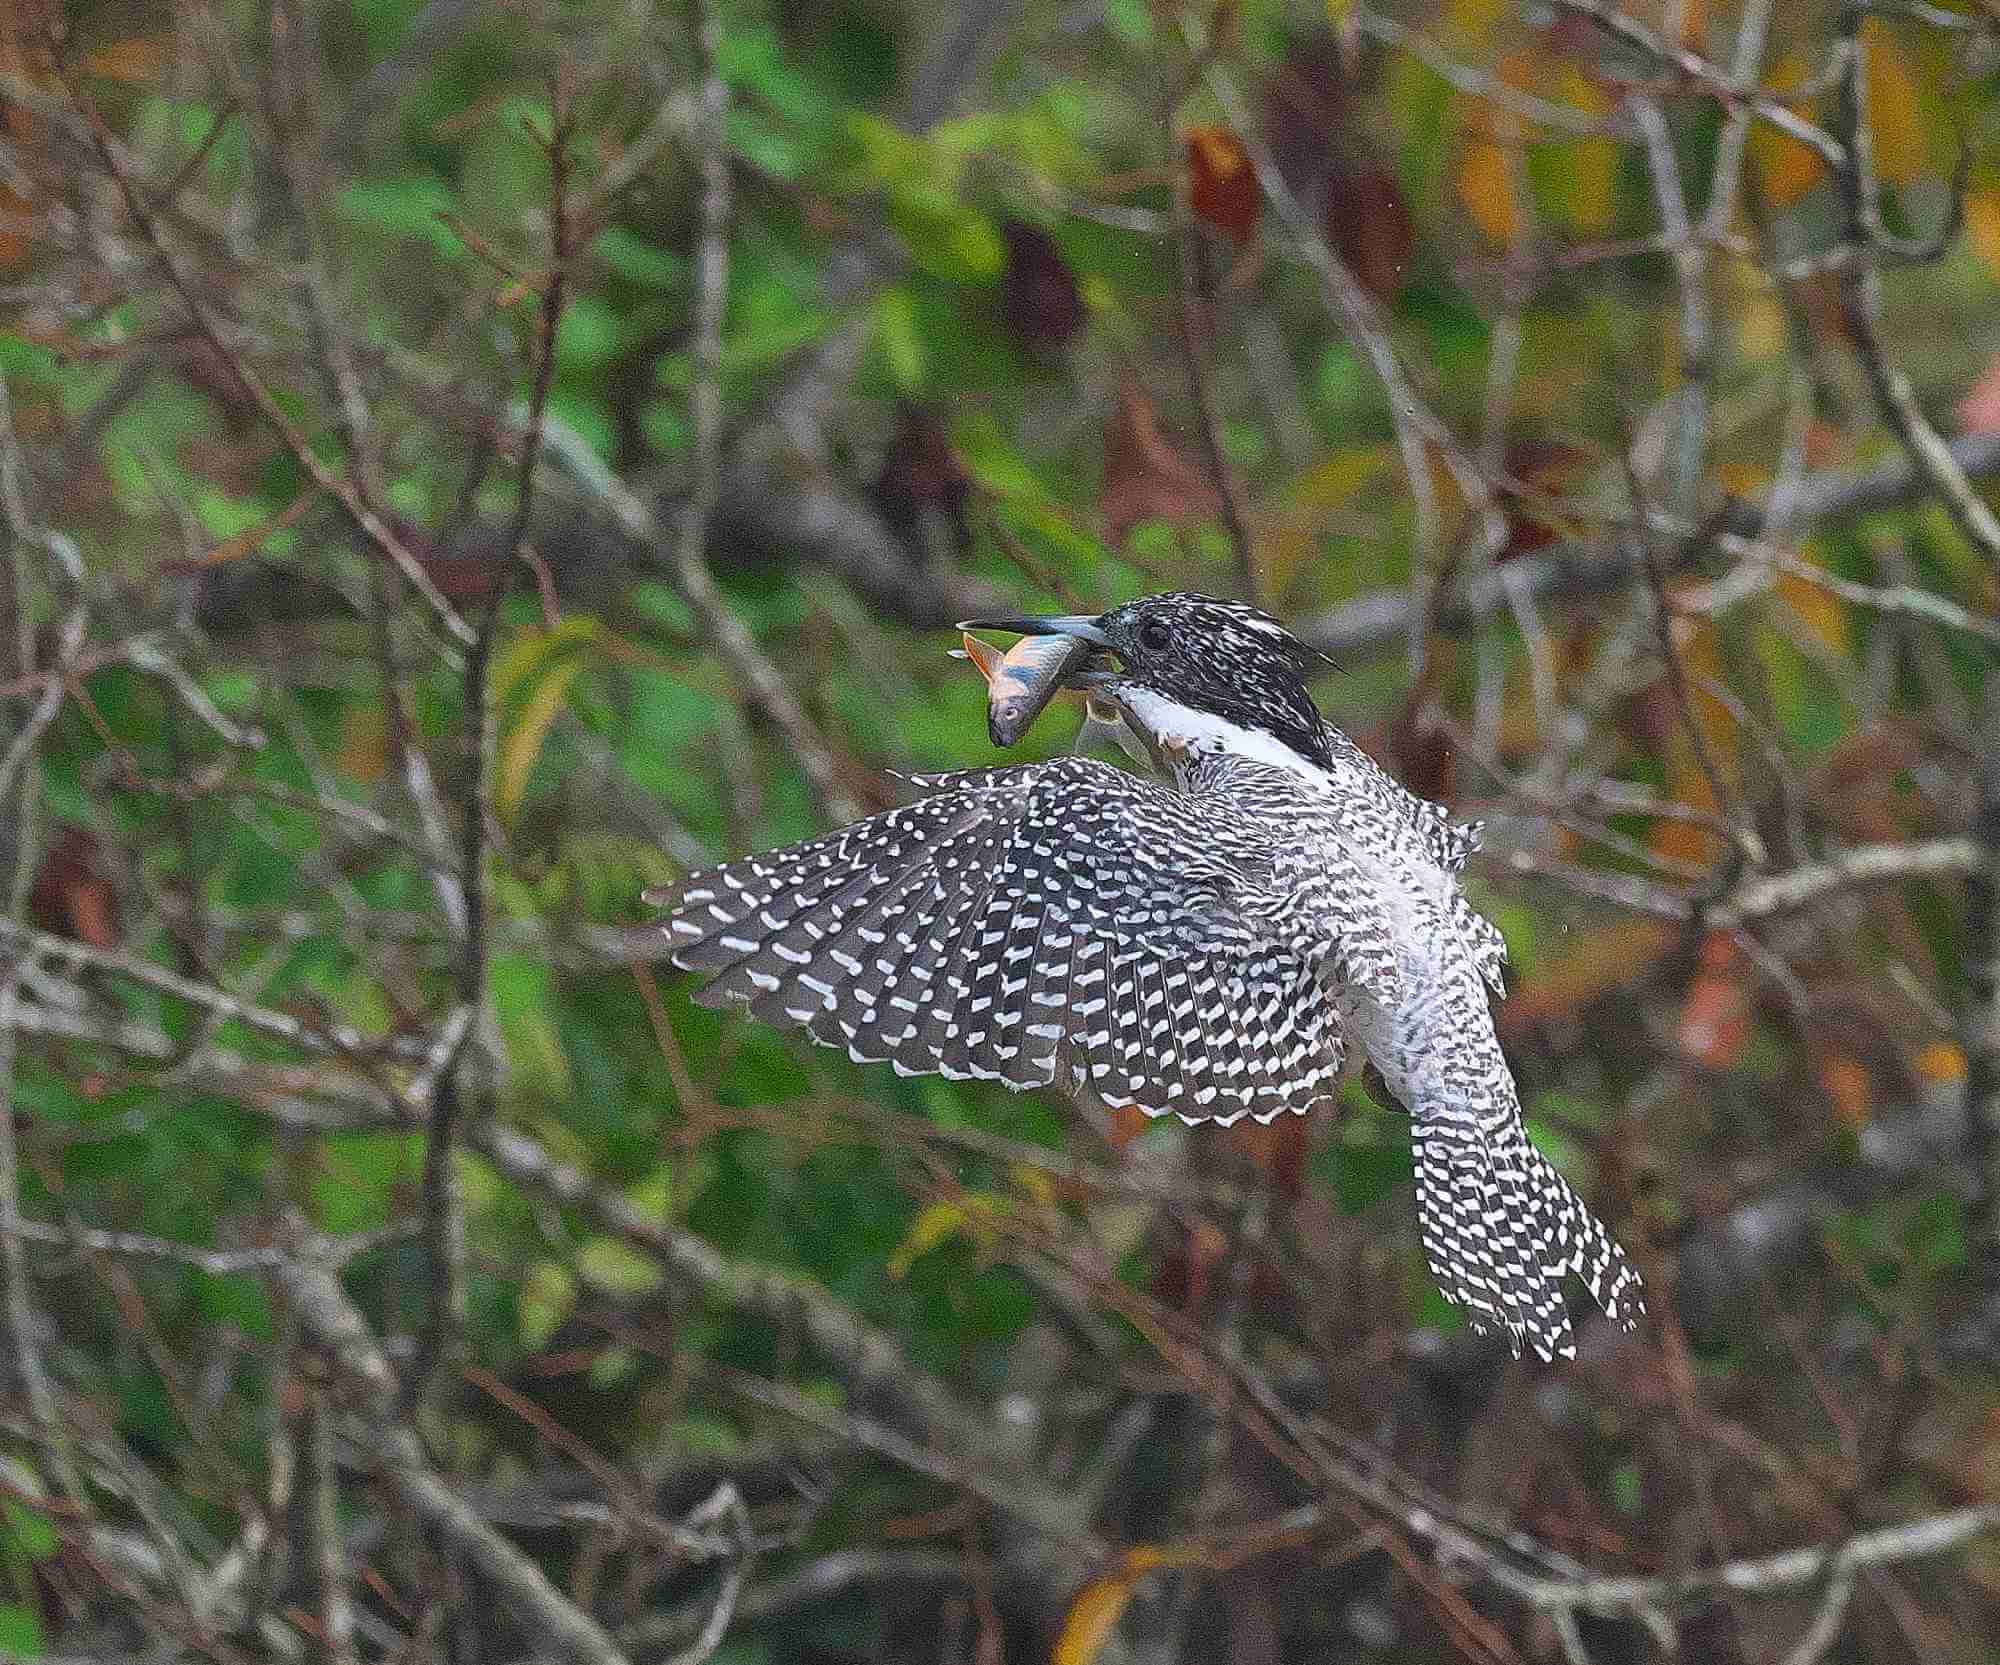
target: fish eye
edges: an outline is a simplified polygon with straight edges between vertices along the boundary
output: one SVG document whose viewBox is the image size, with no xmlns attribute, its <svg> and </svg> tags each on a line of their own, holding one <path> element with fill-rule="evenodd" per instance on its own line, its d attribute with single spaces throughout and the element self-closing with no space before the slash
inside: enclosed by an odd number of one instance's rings
<svg viewBox="0 0 2000 1665">
<path fill-rule="evenodd" d="M 1170 645 L 1172 637 L 1170 629 L 1165 622 L 1151 618 L 1140 625 L 1137 637 L 1141 646 L 1150 651 L 1163 651 Z"/>
</svg>

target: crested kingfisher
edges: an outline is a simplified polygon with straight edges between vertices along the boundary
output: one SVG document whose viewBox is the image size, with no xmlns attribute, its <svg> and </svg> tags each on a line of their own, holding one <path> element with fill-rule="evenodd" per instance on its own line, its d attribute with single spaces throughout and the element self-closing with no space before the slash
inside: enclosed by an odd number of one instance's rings
<svg viewBox="0 0 2000 1665">
<path fill-rule="evenodd" d="M 1629 1331 L 1644 1312 L 1642 1283 L 1621 1248 L 1526 1134 L 1517 1089 L 1496 1035 L 1487 995 L 1504 993 L 1505 941 L 1459 886 L 1480 830 L 1403 788 L 1318 711 L 1305 680 L 1319 656 L 1273 617 L 1240 602 L 1180 592 L 1140 598 L 1098 616 L 992 618 L 968 626 L 1070 641 L 1048 679 L 1086 692 L 1096 724 L 1109 722 L 1150 778 L 1085 756 L 912 778 L 924 796 L 821 838 L 692 874 L 657 893 L 675 964 L 713 977 L 696 997 L 709 1006 L 746 1005 L 754 1016 L 901 1072 L 1056 1089 L 1199 1124 L 1304 1112 L 1337 1093 L 1349 1047 L 1361 1048 L 1411 1117 L 1418 1216 L 1427 1263 L 1446 1297 L 1544 1359 L 1575 1354 L 1562 1283 L 1573 1272 L 1612 1321 Z"/>
</svg>

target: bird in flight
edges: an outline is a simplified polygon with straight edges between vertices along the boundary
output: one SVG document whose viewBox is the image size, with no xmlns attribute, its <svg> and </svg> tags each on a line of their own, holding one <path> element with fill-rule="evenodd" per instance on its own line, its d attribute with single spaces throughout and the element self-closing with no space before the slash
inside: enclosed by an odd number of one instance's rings
<svg viewBox="0 0 2000 1665">
<path fill-rule="evenodd" d="M 1411 1118 L 1419 1224 L 1428 1264 L 1445 1296 L 1543 1358 L 1575 1356 L 1562 1281 L 1574 1272 L 1606 1315 L 1628 1331 L 1644 1313 L 1642 1283 L 1621 1248 L 1526 1134 L 1517 1089 L 1495 1032 L 1487 997 L 1503 993 L 1504 939 L 1466 900 L 1458 879 L 1479 831 L 1403 788 L 1318 712 L 1305 681 L 1319 656 L 1270 615 L 1238 602 L 1178 592 L 1141 598 L 1100 615 L 992 618 L 967 626 L 1020 633 L 1003 727 L 1000 677 L 994 679 L 995 737 L 1016 737 L 1061 686 L 1079 690 L 1151 778 L 1084 756 L 912 778 L 924 796 L 821 838 L 695 873 L 657 892 L 674 963 L 712 978 L 696 995 L 905 1073 L 998 1081 L 1015 1090 L 1050 1088 L 1217 1125 L 1307 1111 L 1337 1093 L 1349 1047 L 1362 1048 Z"/>
</svg>

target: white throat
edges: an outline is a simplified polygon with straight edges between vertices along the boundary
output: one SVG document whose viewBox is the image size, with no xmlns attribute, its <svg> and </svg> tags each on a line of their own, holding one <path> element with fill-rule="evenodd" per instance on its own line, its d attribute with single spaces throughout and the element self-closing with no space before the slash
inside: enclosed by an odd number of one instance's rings
<svg viewBox="0 0 2000 1665">
<path fill-rule="evenodd" d="M 1194 759 L 1220 752 L 1289 771 L 1317 784 L 1325 783 L 1326 771 L 1271 734 L 1189 706 L 1141 685 L 1123 682 L 1106 692 L 1122 710 L 1130 727 L 1146 742 L 1158 766 L 1179 775 Z"/>
</svg>

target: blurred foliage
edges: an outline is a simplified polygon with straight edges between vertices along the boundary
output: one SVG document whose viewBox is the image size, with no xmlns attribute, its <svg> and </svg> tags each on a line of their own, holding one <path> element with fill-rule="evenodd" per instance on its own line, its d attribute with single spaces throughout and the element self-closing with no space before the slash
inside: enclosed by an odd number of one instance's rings
<svg viewBox="0 0 2000 1665">
<path fill-rule="evenodd" d="M 0 33 L 10 174 L 0 186 L 1 359 L 31 514 L 82 554 L 90 632 L 35 756 L 20 918 L 364 1043 L 314 1060 L 261 1026 L 91 962 L 41 957 L 22 997 L 78 1016 L 19 1036 L 11 1070 L 23 1216 L 221 1251 L 266 1243 L 283 1208 L 360 1247 L 345 1283 L 386 1338 L 424 1322 L 421 1129 L 342 1122 L 312 1072 L 403 1088 L 460 987 L 461 948 L 434 872 L 462 847 L 478 720 L 441 626 L 289 450 L 134 231 L 69 90 L 89 100 L 220 328 L 324 467 L 362 487 L 441 593 L 473 619 L 492 604 L 491 956 L 473 1049 L 491 1058 L 494 1114 L 664 1228 L 821 1288 L 971 1396 L 1036 1401 L 1043 1473 L 1073 1480 L 1133 1397 L 1172 1399 L 1148 1330 L 1104 1285 L 1198 1325 L 1247 1324 L 1251 1356 L 1309 1379 L 1313 1407 L 1372 1436 L 1401 1406 L 1398 1458 L 1593 1562 L 1663 1568 L 1815 1538 L 1877 1491 L 1911 1513 L 1990 1459 L 1990 1389 L 1938 1355 L 1970 1255 L 1964 1189 L 1949 1161 L 1879 1157 L 1964 1091 L 1965 911 L 1952 881 L 1870 891 L 1865 907 L 1747 939 L 1637 919 L 1488 863 L 1472 882 L 1513 946 L 1516 989 L 1501 1014 L 1538 1141 L 1643 1251 L 1668 1341 L 1608 1350 L 1527 1405 L 1429 1288 L 1411 1214 L 1407 1134 L 1361 1083 L 1311 1128 L 1193 1136 L 978 1086 L 899 1078 L 698 1008 L 639 938 L 640 891 L 696 859 L 799 839 L 825 820 L 790 740 L 719 653 L 666 548 L 624 548 L 588 485 L 595 464 L 640 493 L 670 540 L 698 471 L 699 61 L 680 12 L 604 4 L 164 5 L 69 6 L 59 75 L 26 6 Z M 763 456 L 762 498 L 865 511 L 900 615 L 802 547 L 711 537 L 720 590 L 864 804 L 893 802 L 896 771 L 990 762 L 979 687 L 917 597 L 1001 590 L 1021 609 L 1096 607 L 1150 588 L 1243 589 L 1298 620 L 1478 561 L 1478 514 L 1439 446 L 1420 447 L 1427 522 L 1369 342 L 1338 326 L 1299 235 L 1333 250 L 1442 428 L 1498 482 L 1501 566 L 1599 547 L 1642 505 L 1687 521 L 1895 457 L 1854 349 L 1837 266 L 1773 278 L 1841 239 L 1841 186 L 1809 144 L 1762 120 L 1693 279 L 1661 242 L 1661 169 L 1678 170 L 1697 223 L 1730 128 L 1721 100 L 1562 7 L 1241 3 L 1207 17 L 1137 0 L 1024 9 L 731 3 L 719 12 L 731 207 L 720 375 L 723 462 Z M 1782 571 L 1712 550 L 1673 575 L 1688 707 L 1656 666 L 1616 670 L 1627 597 L 1496 605 L 1468 637 L 1403 635 L 1326 673 L 1322 704 L 1421 791 L 1478 814 L 1538 865 L 1718 895 L 1736 875 L 1720 814 L 1735 806 L 1778 867 L 1964 827 L 1993 638 L 1868 602 L 1909 591 L 1990 623 L 1996 572 L 1929 497 L 1781 536 Z M 866 1413 L 864 1392 L 771 1313 L 686 1288 L 650 1251 L 464 1149 L 457 1155 L 469 1249 L 464 1354 L 634 1477 L 782 1449 L 806 1479 L 756 1500 L 797 1534 L 770 1559 L 911 1538 L 952 1490 L 802 1435 L 703 1373 L 718 1364 Z M 214 1547 L 272 1487 L 275 1393 L 296 1338 L 262 1275 L 30 1244 L 53 1373 Z M 2000 74 L 1990 5 L 1947 0 L 1951 27 L 1884 5 L 1858 31 L 1886 224 L 1914 236 L 1946 216 L 1964 148 L 1964 231 L 1936 261 L 1888 269 L 1882 343 L 1947 434 L 2000 431 Z M 1226 1658 L 1431 1658 L 1465 1637 L 1391 1557 L 1369 1549 Z M 718 1660 L 918 1658 L 985 1609 L 893 1589 L 744 1625 Z M 96 1604 L 33 1484 L 9 1482 L 0 1523 L 0 1654 L 77 1651 Z M 1217 1559 L 1142 1544 L 1035 1626 L 1006 1598 L 1006 1658 L 1103 1659 L 1149 1576 Z M 425 1425 L 440 1464 L 494 1488 L 547 1475 L 557 1456 L 534 1429 L 456 1382 Z M 572 227 L 526 569 L 507 546 L 549 278 L 553 133 L 565 123 Z M 1839 7 L 1769 10 L 1758 85 L 1810 122 L 1835 123 Z M 1804 1176 L 1830 1176 L 1795 1244 L 1758 1260 L 1729 1223 Z M 1701 0 L 1630 13 L 1727 66 L 1742 11 Z M 1968 1610 L 1924 1602 L 1930 1658 L 1994 1646 L 1989 1559 Z M 1240 1271 L 1209 1179 L 1269 1192 L 1273 1234 Z M 56 562 L 17 595 L 43 668 L 57 661 L 70 597 Z M 1211 1529 L 1186 1479 L 1155 1519 L 1098 1521 L 1107 1542 Z M 1856 1603 L 1867 1657 L 1915 1657 L 1901 1608 Z M 620 1619 L 696 1593 L 638 1553 Z M 1842 1417 L 1915 1377 L 1884 1455 Z M 1650 158 L 1626 119 L 1642 96 L 1663 110 L 1668 151 Z M 1692 481 L 1673 462 L 1689 399 L 1709 413 Z M 1069 1173 L 1163 1174 L 1171 1205 Z M 1275 215 L 1260 165 L 1303 204 L 1303 228 Z M 1018 755 L 1068 746 L 1068 718 L 1049 717 Z M 221 1053 L 257 1077 L 240 1092 L 197 1063 Z M 3 690 L 10 729 L 41 694 L 32 678 Z M 911 100 L 942 77 L 952 94 L 919 125 Z M 1244 1508 L 1290 1497 L 1260 1474 Z"/>
</svg>

